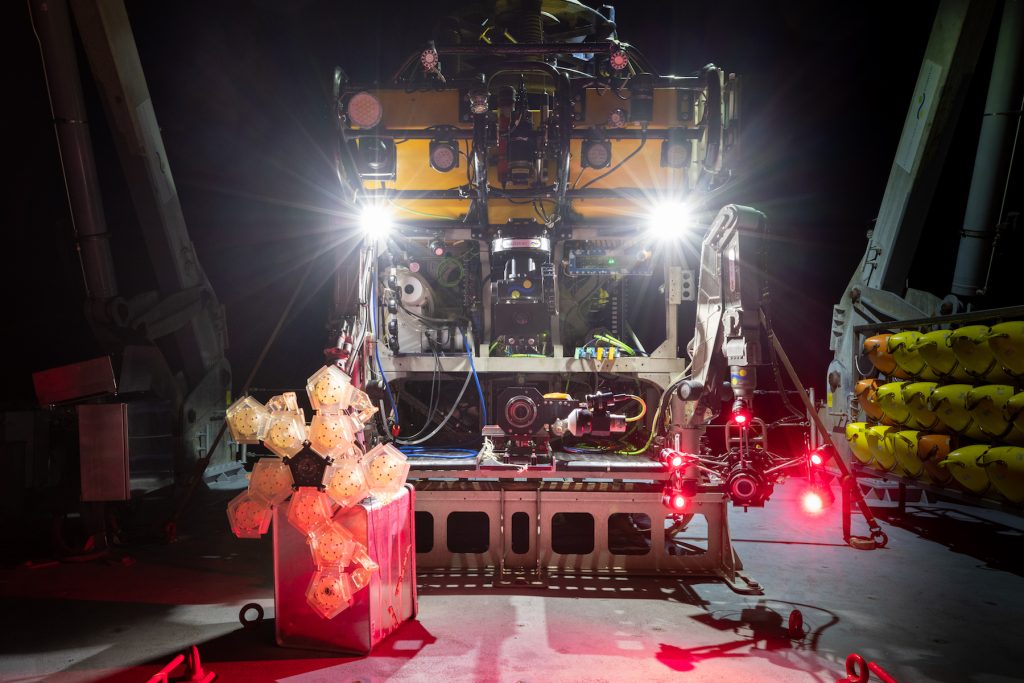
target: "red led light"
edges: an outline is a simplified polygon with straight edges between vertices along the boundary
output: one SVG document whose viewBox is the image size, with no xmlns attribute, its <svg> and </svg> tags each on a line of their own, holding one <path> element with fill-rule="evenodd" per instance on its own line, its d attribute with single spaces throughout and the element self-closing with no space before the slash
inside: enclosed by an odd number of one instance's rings
<svg viewBox="0 0 1024 683">
<path fill-rule="evenodd" d="M 661 501 L 663 506 L 673 513 L 681 513 L 687 509 L 689 505 L 689 499 L 692 494 L 687 488 L 684 481 L 682 487 L 677 484 L 670 484 L 663 489 Z"/>
<path fill-rule="evenodd" d="M 744 413 L 738 413 L 733 415 L 733 419 L 736 424 L 745 424 L 748 420 L 748 416 Z"/>
<path fill-rule="evenodd" d="M 690 456 L 684 453 L 671 448 L 664 448 L 661 453 L 660 459 L 664 467 L 669 470 L 674 471 L 680 470 L 686 466 L 690 461 Z"/>
<path fill-rule="evenodd" d="M 617 71 L 621 71 L 627 67 L 630 62 L 626 53 L 620 50 L 614 50 L 610 56 L 610 64 L 613 69 Z"/>
<path fill-rule="evenodd" d="M 821 494 L 816 491 L 808 491 L 803 494 L 801 501 L 801 505 L 806 513 L 815 515 L 821 513 L 825 507 L 825 502 Z"/>
<path fill-rule="evenodd" d="M 428 49 L 421 52 L 420 61 L 424 70 L 429 72 L 437 68 L 439 64 L 439 56 L 435 49 Z"/>
<path fill-rule="evenodd" d="M 819 466 L 823 464 L 824 459 L 820 453 L 815 452 L 810 455 L 810 460 L 811 464 L 815 466 Z"/>
</svg>

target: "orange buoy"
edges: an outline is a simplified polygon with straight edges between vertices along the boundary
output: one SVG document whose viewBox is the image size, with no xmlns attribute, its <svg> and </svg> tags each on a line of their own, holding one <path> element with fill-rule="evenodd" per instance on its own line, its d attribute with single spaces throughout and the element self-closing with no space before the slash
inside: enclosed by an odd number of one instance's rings
<svg viewBox="0 0 1024 683">
<path fill-rule="evenodd" d="M 881 383 L 876 379 L 862 379 L 855 384 L 854 390 L 859 406 L 869 418 L 877 421 L 883 418 L 882 408 L 878 405 L 876 392 Z"/>
<path fill-rule="evenodd" d="M 891 335 L 887 333 L 868 337 L 863 344 L 864 350 L 870 361 L 879 372 L 888 376 L 908 379 L 909 375 L 898 367 L 893 356 L 888 351 L 888 340 Z"/>
<path fill-rule="evenodd" d="M 948 469 L 939 465 L 948 455 L 951 451 L 957 448 L 957 438 L 951 435 L 941 434 L 921 434 L 918 440 L 918 456 L 930 479 L 936 483 L 945 484 L 952 480 L 952 475 Z"/>
</svg>

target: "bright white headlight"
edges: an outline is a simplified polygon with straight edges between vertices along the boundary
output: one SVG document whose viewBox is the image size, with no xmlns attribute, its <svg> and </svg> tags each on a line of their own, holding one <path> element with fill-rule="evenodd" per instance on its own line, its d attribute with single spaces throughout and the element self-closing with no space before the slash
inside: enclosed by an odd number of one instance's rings
<svg viewBox="0 0 1024 683">
<path fill-rule="evenodd" d="M 382 238 L 386 236 L 390 229 L 392 224 L 392 214 L 389 208 L 382 204 L 368 204 L 362 208 L 360 216 L 360 226 L 365 235 L 369 237 L 375 237 Z"/>
<path fill-rule="evenodd" d="M 657 203 L 648 216 L 648 229 L 650 233 L 659 239 L 672 239 L 681 235 L 687 231 L 692 222 L 692 211 L 687 203 L 676 201 Z"/>
</svg>

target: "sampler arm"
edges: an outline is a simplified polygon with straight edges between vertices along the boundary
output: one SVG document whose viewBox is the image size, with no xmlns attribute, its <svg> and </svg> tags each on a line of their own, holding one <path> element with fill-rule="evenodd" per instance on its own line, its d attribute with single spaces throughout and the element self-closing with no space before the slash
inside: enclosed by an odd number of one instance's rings
<svg viewBox="0 0 1024 683">
<path fill-rule="evenodd" d="M 760 362 L 759 319 L 763 272 L 762 257 L 765 215 L 755 209 L 728 204 L 720 210 L 702 244 L 694 336 L 688 348 L 692 361 L 690 378 L 684 381 L 673 401 L 671 431 L 697 430 L 714 416 L 721 394 L 721 385 L 727 371 L 734 399 L 733 411 L 748 410 L 756 383 L 755 365 Z M 683 447 L 691 450 L 695 434 L 683 434 Z"/>
</svg>

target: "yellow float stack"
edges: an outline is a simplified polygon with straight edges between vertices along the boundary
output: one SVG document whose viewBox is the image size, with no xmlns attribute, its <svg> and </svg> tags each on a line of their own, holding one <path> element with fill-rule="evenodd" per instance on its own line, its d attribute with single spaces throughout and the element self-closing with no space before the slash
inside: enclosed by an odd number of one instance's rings
<svg viewBox="0 0 1024 683">
<path fill-rule="evenodd" d="M 879 374 L 877 378 L 860 379 L 854 391 L 863 421 L 847 424 L 846 435 L 855 458 L 865 466 L 932 485 L 951 487 L 988 498 L 1024 505 L 1024 321 L 1009 321 L 990 326 L 970 325 L 950 330 L 908 331 L 870 336 L 864 342 L 864 352 Z"/>
</svg>

